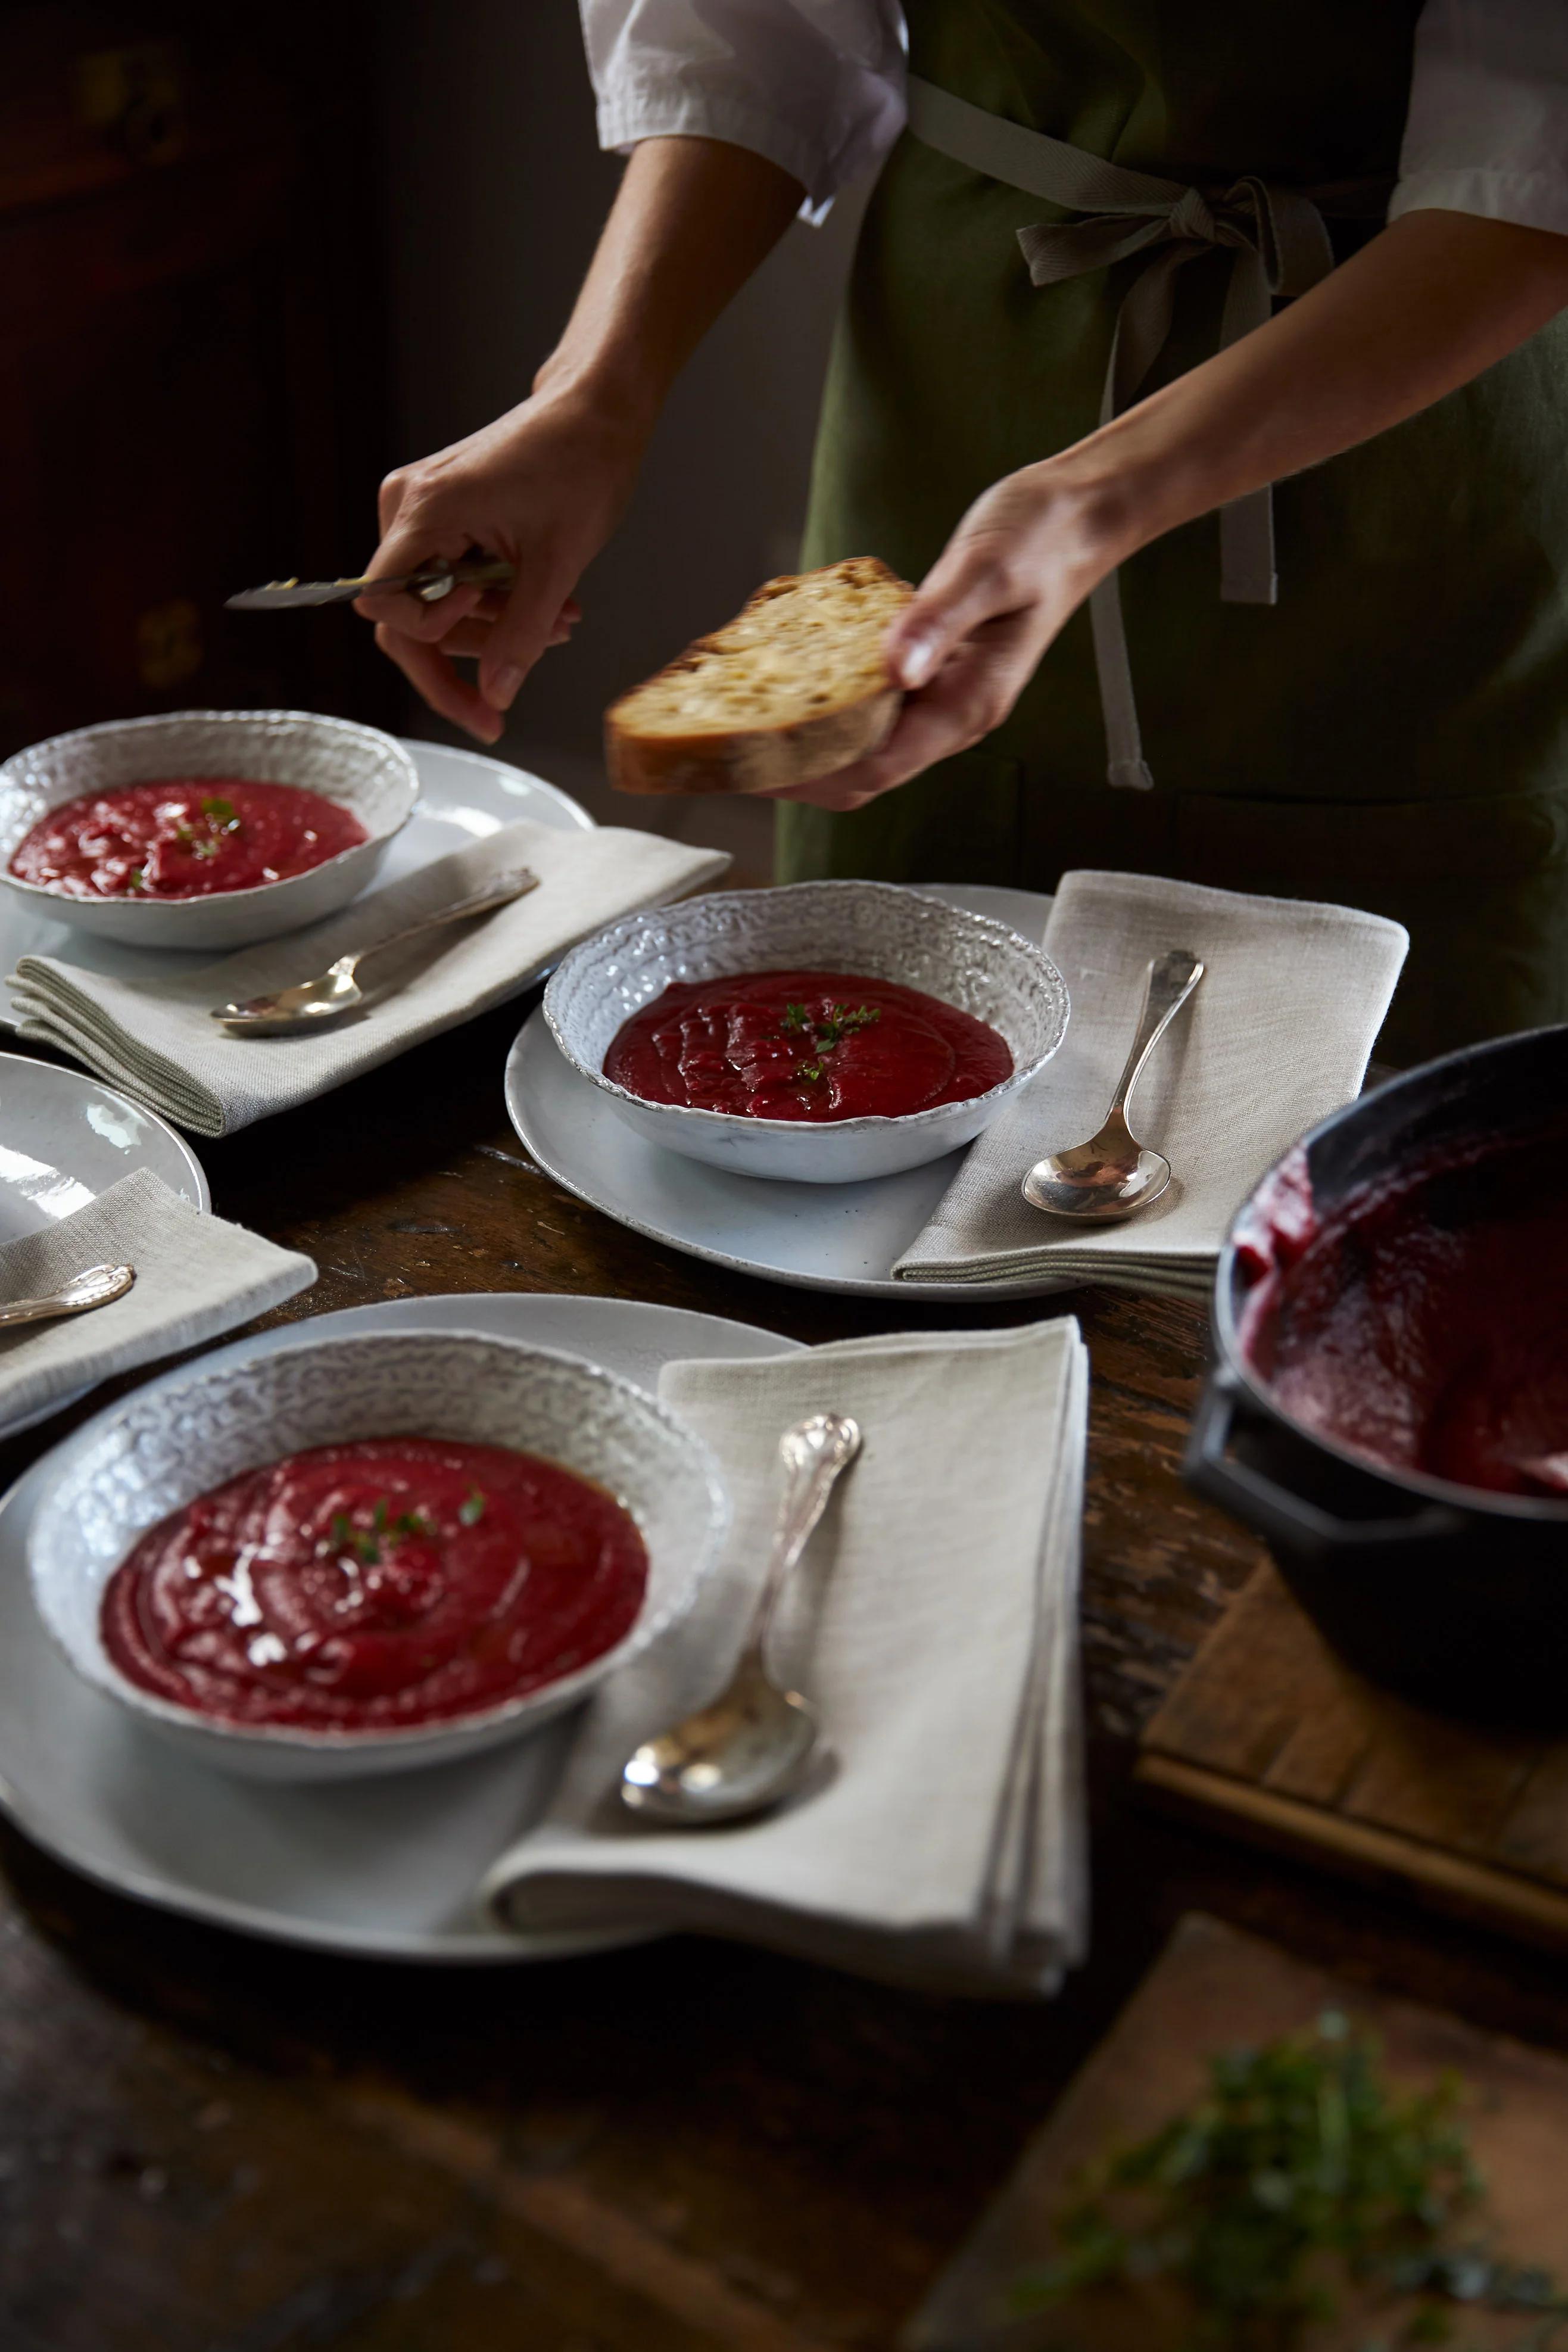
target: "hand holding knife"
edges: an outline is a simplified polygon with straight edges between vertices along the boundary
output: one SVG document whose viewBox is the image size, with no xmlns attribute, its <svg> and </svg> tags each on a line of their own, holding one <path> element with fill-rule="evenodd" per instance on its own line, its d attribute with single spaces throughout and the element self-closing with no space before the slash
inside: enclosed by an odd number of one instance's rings
<svg viewBox="0 0 1568 2352">
<path fill-rule="evenodd" d="M 267 611 L 313 607 L 350 601 L 367 593 L 406 592 L 431 604 L 444 597 L 455 586 L 474 585 L 505 591 L 512 586 L 516 573 L 511 562 L 477 552 L 454 562 L 439 558 L 406 575 L 382 578 L 353 577 L 329 582 L 277 582 L 237 593 L 225 600 L 226 609 L 240 611 Z"/>
<path fill-rule="evenodd" d="M 531 632 L 524 624 L 524 658 L 513 665 L 497 659 L 492 631 L 505 625 L 518 574 L 515 562 L 473 545 L 460 558 L 426 557 L 413 571 L 312 582 L 288 578 L 238 593 L 226 599 L 227 609 L 265 612 L 324 606 L 374 596 L 369 615 L 377 621 L 377 642 L 404 673 L 430 706 L 487 745 L 499 739 L 507 708 L 527 668 L 544 646 L 565 644 L 581 613 L 574 597 L 567 596 L 539 645 L 529 649 Z M 481 680 L 472 685 L 459 675 L 454 661 L 478 660 Z M 444 602 L 455 588 L 467 592 L 453 604 Z M 413 552 L 404 541 L 403 561 Z"/>
</svg>

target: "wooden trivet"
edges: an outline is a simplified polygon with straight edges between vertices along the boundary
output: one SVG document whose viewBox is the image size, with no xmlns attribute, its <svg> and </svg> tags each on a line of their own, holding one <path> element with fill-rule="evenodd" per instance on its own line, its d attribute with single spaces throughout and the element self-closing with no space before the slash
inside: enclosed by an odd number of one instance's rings
<svg viewBox="0 0 1568 2352">
<path fill-rule="evenodd" d="M 1190 2104 L 1202 2087 L 1212 2053 L 1310 2027 L 1327 2007 L 1340 2009 L 1380 2037 L 1388 2076 L 1401 2084 L 1429 2085 L 1446 2068 L 1457 2069 L 1468 2087 L 1461 2114 L 1487 2187 L 1486 2233 L 1496 2253 L 1563 2274 L 1568 2269 L 1568 2063 L 1467 2026 L 1452 2016 L 1350 1987 L 1267 1943 L 1199 1915 L 1187 1916 L 1158 1962 L 1029 2147 L 1012 2178 L 900 2336 L 901 2352 L 1169 2352 L 1186 2336 L 1184 2324 L 1149 2291 L 1100 2290 L 1073 2307 L 1022 2321 L 1007 2317 L 1009 2291 L 1019 2272 L 1052 2251 L 1052 2224 L 1084 2166 L 1157 2128 Z M 1527 2323 L 1518 2315 L 1466 2314 L 1454 2341 L 1466 2351 L 1517 2344 Z M 1312 2340 L 1328 2352 L 1347 2352 L 1378 2332 L 1362 2312 Z"/>
<path fill-rule="evenodd" d="M 1568 1950 L 1568 1738 L 1480 1730 L 1430 1716 L 1366 1684 L 1336 1660 L 1270 1567 L 1259 1570 L 1218 1624 L 1146 1728 L 1135 1777 L 1150 1795 L 1214 1825 L 1330 1869 L 1397 1886 L 1427 1905 L 1553 1948 Z"/>
</svg>

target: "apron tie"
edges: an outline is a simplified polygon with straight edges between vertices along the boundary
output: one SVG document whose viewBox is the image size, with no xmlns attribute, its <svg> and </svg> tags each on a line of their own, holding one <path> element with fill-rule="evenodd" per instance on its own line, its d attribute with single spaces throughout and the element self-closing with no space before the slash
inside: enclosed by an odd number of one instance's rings
<svg viewBox="0 0 1568 2352">
<path fill-rule="evenodd" d="M 1322 213 L 1307 194 L 1245 175 L 1224 192 L 1208 191 L 1122 166 L 980 109 L 921 79 L 908 77 L 908 129 L 924 143 L 977 172 L 1091 217 L 1022 228 L 1017 237 L 1035 286 L 1056 284 L 1145 252 L 1149 256 L 1122 299 L 1098 415 L 1102 425 L 1132 404 L 1170 331 L 1176 271 L 1201 254 L 1228 248 L 1233 257 L 1218 339 L 1222 350 L 1269 320 L 1274 295 L 1298 296 L 1330 274 L 1335 260 Z M 1112 786 L 1148 790 L 1154 780 L 1144 760 L 1116 572 L 1113 572 L 1090 596 L 1090 612 Z M 1268 485 L 1220 509 L 1221 597 L 1228 602 L 1272 604 L 1277 599 L 1271 490 Z"/>
</svg>

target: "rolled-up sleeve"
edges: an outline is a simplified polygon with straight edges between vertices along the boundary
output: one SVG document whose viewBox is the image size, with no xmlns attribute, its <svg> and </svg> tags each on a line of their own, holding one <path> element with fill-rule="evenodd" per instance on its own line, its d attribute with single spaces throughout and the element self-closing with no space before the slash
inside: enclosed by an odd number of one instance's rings
<svg viewBox="0 0 1568 2352">
<path fill-rule="evenodd" d="M 1411 95 L 1397 185 L 1389 207 L 1389 219 L 1419 209 L 1445 208 L 1568 234 L 1568 0 L 1428 0 L 1417 23 Z"/>
<path fill-rule="evenodd" d="M 820 218 L 839 189 L 880 162 L 903 127 L 904 65 L 902 11 L 896 0 L 580 0 L 585 41 L 597 101 L 601 144 L 621 152 L 651 136 L 701 135 L 746 147 L 779 165 L 805 186 L 807 215 Z"/>
</svg>

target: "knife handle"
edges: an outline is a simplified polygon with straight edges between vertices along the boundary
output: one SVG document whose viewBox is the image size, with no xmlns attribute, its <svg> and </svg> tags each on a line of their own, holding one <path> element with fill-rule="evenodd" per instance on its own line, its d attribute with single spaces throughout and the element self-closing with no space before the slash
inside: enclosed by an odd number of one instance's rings
<svg viewBox="0 0 1568 2352">
<path fill-rule="evenodd" d="M 404 589 L 429 604 L 445 596 L 456 585 L 474 585 L 510 589 L 515 580 L 515 568 L 508 561 L 477 552 L 452 563 L 442 558 L 399 581 L 370 584 Z"/>
</svg>

